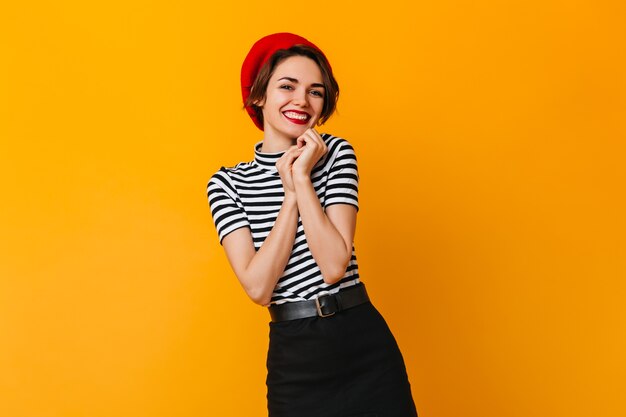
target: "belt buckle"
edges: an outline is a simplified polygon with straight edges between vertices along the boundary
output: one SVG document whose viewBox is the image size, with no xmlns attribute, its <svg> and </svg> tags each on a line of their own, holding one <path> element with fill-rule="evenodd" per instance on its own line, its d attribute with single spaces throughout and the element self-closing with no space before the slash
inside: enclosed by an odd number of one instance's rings
<svg viewBox="0 0 626 417">
<path fill-rule="evenodd" d="M 338 306 L 336 298 L 334 298 L 333 294 L 325 294 L 315 298 L 315 303 L 317 311 L 318 316 L 321 317 L 329 317 L 335 315 L 338 309 Z M 333 299 L 335 303 L 336 309 L 336 310 L 328 314 L 324 314 L 322 310 L 322 307 L 320 303 L 320 299 L 324 297 L 327 297 Z"/>
</svg>

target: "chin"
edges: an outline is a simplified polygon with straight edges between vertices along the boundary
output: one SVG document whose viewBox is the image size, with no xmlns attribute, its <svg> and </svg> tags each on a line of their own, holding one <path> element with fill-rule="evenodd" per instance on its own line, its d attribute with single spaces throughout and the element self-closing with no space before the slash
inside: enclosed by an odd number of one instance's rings
<svg viewBox="0 0 626 417">
<path fill-rule="evenodd" d="M 293 139 L 295 139 L 304 134 L 309 127 L 308 125 L 303 125 L 301 126 L 293 126 L 288 129 L 285 129 L 284 132 L 286 134 Z"/>
</svg>

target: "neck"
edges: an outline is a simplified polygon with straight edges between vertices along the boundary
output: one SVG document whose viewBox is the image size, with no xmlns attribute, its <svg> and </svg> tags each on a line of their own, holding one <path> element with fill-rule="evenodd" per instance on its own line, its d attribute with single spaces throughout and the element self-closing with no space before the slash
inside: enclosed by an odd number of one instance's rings
<svg viewBox="0 0 626 417">
<path fill-rule="evenodd" d="M 263 142 L 261 148 L 261 152 L 269 153 L 273 153 L 285 151 L 290 147 L 296 144 L 296 138 L 291 138 L 280 135 L 278 135 L 274 132 L 266 130 L 264 134 Z"/>
</svg>

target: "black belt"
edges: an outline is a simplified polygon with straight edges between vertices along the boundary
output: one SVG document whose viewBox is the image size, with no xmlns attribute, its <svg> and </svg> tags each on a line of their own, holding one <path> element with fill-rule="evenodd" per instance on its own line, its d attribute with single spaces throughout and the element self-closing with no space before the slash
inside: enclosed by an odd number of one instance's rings
<svg viewBox="0 0 626 417">
<path fill-rule="evenodd" d="M 273 322 L 284 321 L 318 316 L 321 317 L 329 317 L 339 312 L 356 306 L 368 302 L 369 298 L 364 285 L 360 283 L 353 286 L 343 289 L 336 293 L 332 294 L 324 294 L 313 300 L 294 302 L 289 302 L 277 305 L 272 305 L 268 308 Z"/>
</svg>

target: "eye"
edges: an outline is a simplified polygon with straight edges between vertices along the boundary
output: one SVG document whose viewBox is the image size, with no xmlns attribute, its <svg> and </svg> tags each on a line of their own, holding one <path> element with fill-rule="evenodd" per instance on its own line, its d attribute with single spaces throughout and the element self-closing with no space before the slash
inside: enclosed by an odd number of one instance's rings
<svg viewBox="0 0 626 417">
<path fill-rule="evenodd" d="M 318 97 L 324 97 L 324 95 L 321 91 L 317 90 L 311 90 L 310 93 L 315 96 Z"/>
<path fill-rule="evenodd" d="M 291 90 L 293 90 L 293 87 L 291 85 L 287 84 L 283 84 L 279 86 L 280 89 Z"/>
</svg>

